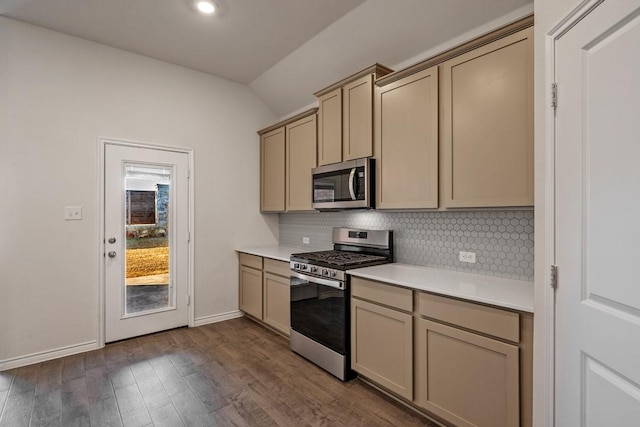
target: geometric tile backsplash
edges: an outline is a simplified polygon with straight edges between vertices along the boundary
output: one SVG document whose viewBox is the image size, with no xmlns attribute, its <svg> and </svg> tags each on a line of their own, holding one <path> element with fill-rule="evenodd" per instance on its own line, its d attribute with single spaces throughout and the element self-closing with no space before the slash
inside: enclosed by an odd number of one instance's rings
<svg viewBox="0 0 640 427">
<path fill-rule="evenodd" d="M 332 245 L 332 227 L 348 227 L 368 229 L 389 229 L 394 231 L 395 262 L 405 263 L 452 270 L 531 281 L 534 275 L 534 214 L 532 210 L 520 211 L 406 212 L 357 211 L 293 213 L 279 214 L 279 245 L 311 250 L 329 249 Z M 459 251 L 476 252 L 476 264 L 464 263 L 459 261 Z M 302 237 L 309 237 L 310 241 L 308 245 L 302 243 Z"/>
</svg>

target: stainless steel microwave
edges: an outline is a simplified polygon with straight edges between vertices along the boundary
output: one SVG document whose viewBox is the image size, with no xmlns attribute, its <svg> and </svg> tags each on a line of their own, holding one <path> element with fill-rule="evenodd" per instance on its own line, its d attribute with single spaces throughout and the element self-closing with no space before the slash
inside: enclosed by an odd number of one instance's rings
<svg viewBox="0 0 640 427">
<path fill-rule="evenodd" d="M 339 163 L 322 166 L 312 169 L 312 180 L 313 208 L 320 210 L 365 209 L 371 209 L 375 207 L 375 193 L 374 189 L 375 181 L 375 160 L 371 158 L 362 158 Z"/>
</svg>

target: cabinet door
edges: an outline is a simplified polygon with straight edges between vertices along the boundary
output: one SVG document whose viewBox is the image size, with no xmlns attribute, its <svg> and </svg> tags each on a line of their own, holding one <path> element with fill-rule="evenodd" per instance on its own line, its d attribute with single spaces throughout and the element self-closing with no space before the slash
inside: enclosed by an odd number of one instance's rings
<svg viewBox="0 0 640 427">
<path fill-rule="evenodd" d="M 347 84 L 343 88 L 343 161 L 365 157 L 369 157 L 373 155 L 372 139 L 373 127 L 373 76 L 370 74 L 359 79 Z"/>
<path fill-rule="evenodd" d="M 437 208 L 438 204 L 438 67 L 435 66 L 377 89 L 376 104 L 375 155 L 377 159 L 376 205 L 378 209 L 396 209 Z"/>
<path fill-rule="evenodd" d="M 239 308 L 246 313 L 260 320 L 263 318 L 263 302 L 262 271 L 241 265 L 240 269 L 239 292 Z"/>
<path fill-rule="evenodd" d="M 409 400 L 413 399 L 413 356 L 412 315 L 356 299 L 351 299 L 351 325 L 352 369 L 389 390 Z"/>
<path fill-rule="evenodd" d="M 519 352 L 518 347 L 420 318 L 418 328 L 418 370 L 417 381 L 419 394 L 417 403 L 422 407 L 459 427 L 517 427 L 519 423 Z"/>
<path fill-rule="evenodd" d="M 285 129 L 282 127 L 261 136 L 261 211 L 266 212 L 281 212 L 285 210 Z"/>
<path fill-rule="evenodd" d="M 443 139 L 443 162 L 444 206 L 452 207 L 533 206 L 533 167 L 533 28 L 516 33 L 445 62 L 442 67 Z"/>
<path fill-rule="evenodd" d="M 276 329 L 282 332 L 288 336 L 290 332 L 290 287 L 289 278 L 275 275 L 268 273 L 264 273 L 264 322 Z"/>
<path fill-rule="evenodd" d="M 323 165 L 342 162 L 342 89 L 338 88 L 318 98 L 319 102 L 318 119 L 318 165 Z"/>
<path fill-rule="evenodd" d="M 317 131 L 316 122 L 316 115 L 312 115 L 286 126 L 286 211 L 298 211 L 313 210 L 312 205 L 312 182 L 311 169 L 316 166 Z"/>
</svg>

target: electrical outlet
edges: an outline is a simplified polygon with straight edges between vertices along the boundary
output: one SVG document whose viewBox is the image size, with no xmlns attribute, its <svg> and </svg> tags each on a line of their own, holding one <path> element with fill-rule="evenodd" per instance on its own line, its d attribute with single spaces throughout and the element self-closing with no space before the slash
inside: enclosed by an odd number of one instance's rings
<svg viewBox="0 0 640 427">
<path fill-rule="evenodd" d="M 470 252 L 460 251 L 459 254 L 459 260 L 462 262 L 472 263 L 476 263 L 476 253 L 474 252 Z"/>
<path fill-rule="evenodd" d="M 66 207 L 65 208 L 65 215 L 64 219 L 67 220 L 81 220 L 82 218 L 82 207 L 80 206 L 68 206 Z"/>
<path fill-rule="evenodd" d="M 303 244 L 310 244 L 310 238 L 308 237 L 304 237 L 302 238 Z"/>
</svg>

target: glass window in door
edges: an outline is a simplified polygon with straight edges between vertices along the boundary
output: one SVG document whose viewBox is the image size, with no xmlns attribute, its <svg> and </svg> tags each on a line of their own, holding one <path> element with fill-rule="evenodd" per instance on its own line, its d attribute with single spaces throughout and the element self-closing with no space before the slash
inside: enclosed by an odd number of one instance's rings
<svg viewBox="0 0 640 427">
<path fill-rule="evenodd" d="M 160 166 L 137 164 L 125 164 L 125 201 L 124 206 L 126 246 L 125 307 L 125 315 L 172 308 L 174 299 L 170 277 L 170 236 L 169 229 L 171 169 Z"/>
</svg>

